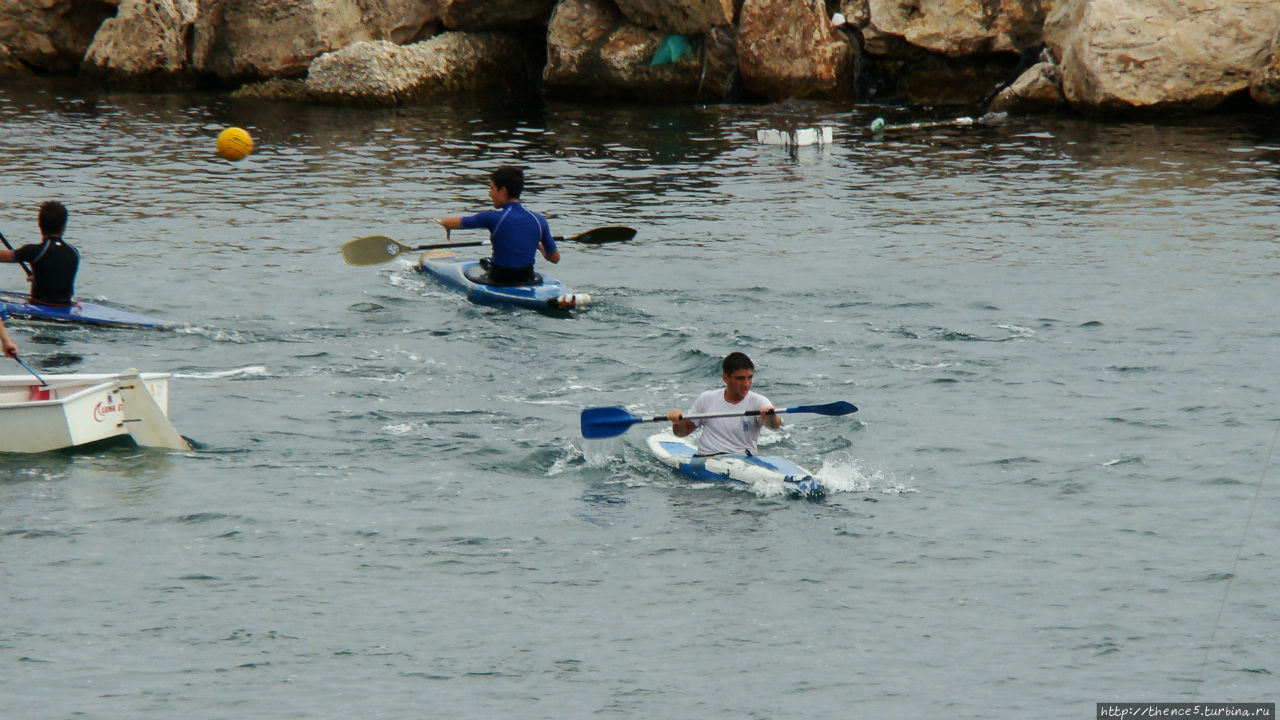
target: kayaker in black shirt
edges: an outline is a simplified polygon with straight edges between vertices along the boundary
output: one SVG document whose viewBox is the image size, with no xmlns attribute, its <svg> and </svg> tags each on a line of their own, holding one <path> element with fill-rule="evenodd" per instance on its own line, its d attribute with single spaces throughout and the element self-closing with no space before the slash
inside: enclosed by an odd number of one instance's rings
<svg viewBox="0 0 1280 720">
<path fill-rule="evenodd" d="M 0 248 L 0 262 L 29 264 L 30 295 L 33 302 L 49 305 L 70 305 L 74 294 L 74 284 L 79 262 L 79 252 L 63 239 L 68 213 L 64 205 L 57 201 L 46 201 L 41 205 L 38 218 L 42 239 L 41 243 L 24 245 L 14 250 Z"/>
</svg>

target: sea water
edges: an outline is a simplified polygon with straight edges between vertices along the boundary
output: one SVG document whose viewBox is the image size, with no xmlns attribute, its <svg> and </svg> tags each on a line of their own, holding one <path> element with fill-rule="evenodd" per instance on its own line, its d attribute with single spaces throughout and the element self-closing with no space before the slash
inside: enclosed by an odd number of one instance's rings
<svg viewBox="0 0 1280 720">
<path fill-rule="evenodd" d="M 53 85 L 0 91 L 1 229 L 12 243 L 35 240 L 38 203 L 60 198 L 72 211 L 67 236 L 83 253 L 79 297 L 189 323 L 184 331 L 148 332 L 8 324 L 25 360 L 47 372 L 172 371 L 171 418 L 196 449 L 174 454 L 120 447 L 0 459 L 0 706 L 13 718 L 574 718 L 1090 718 L 1098 701 L 1275 701 L 1280 659 L 1276 358 L 1280 353 L 1280 135 L 1273 118 L 1243 115 L 1142 123 L 1035 117 L 876 135 L 865 128 L 887 108 L 809 104 L 712 106 L 484 105 L 464 100 L 400 109 L 348 109 L 234 101 L 223 96 L 108 94 Z M 621 223 L 640 231 L 630 243 L 564 246 L 554 276 L 595 300 L 584 312 L 552 314 L 476 306 L 416 273 L 409 258 L 373 268 L 343 265 L 338 245 L 374 233 L 417 245 L 445 240 L 431 218 L 486 209 L 486 172 L 505 162 L 527 167 L 526 205 L 547 215 L 558 236 Z M 718 359 L 739 349 L 756 361 L 756 389 L 780 406 L 851 400 L 861 411 L 846 417 L 791 414 L 761 448 L 810 468 L 832 489 L 821 503 L 685 481 L 646 454 L 647 423 L 603 442 L 578 436 L 581 409 L 617 405 L 644 416 L 661 415 L 719 384 Z M 758 130 L 831 126 L 833 143 L 802 148 L 758 145 Z M 217 158 L 213 139 L 231 124 L 251 131 L 256 152 L 238 164 Z M 16 266 L 3 288 L 24 287 Z"/>
</svg>

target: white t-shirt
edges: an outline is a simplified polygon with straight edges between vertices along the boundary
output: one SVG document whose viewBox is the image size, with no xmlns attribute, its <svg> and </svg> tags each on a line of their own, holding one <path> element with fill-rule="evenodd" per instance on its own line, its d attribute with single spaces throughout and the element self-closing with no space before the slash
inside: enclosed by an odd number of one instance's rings
<svg viewBox="0 0 1280 720">
<path fill-rule="evenodd" d="M 694 419 L 693 423 L 702 429 L 697 448 L 697 454 L 704 455 L 722 452 L 756 454 L 757 442 L 763 423 L 759 415 L 753 416 Z M 724 397 L 725 390 L 721 388 L 702 393 L 695 401 L 686 415 L 732 412 L 746 412 L 773 405 L 765 396 L 749 391 L 743 400 L 735 404 L 727 402 Z"/>
</svg>

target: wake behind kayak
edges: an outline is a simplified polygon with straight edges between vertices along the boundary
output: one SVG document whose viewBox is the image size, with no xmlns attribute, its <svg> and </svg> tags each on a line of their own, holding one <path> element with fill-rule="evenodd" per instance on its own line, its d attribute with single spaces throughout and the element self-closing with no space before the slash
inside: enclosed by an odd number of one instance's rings
<svg viewBox="0 0 1280 720">
<path fill-rule="evenodd" d="M 38 322 L 63 323 L 122 328 L 172 328 L 181 324 L 88 302 L 74 302 L 68 305 L 48 305 L 31 302 L 29 294 L 12 291 L 0 291 L 0 310 L 5 318 L 23 319 Z"/>
</svg>

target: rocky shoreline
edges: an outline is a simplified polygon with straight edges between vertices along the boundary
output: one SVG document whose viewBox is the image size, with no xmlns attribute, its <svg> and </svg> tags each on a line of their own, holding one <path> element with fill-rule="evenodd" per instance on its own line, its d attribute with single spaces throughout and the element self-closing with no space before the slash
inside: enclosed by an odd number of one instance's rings
<svg viewBox="0 0 1280 720">
<path fill-rule="evenodd" d="M 402 105 L 460 93 L 535 93 L 546 97 L 644 102 L 738 102 L 808 99 L 973 107 L 1022 113 L 1071 111 L 1090 114 L 1156 115 L 1245 107 L 1280 113 L 1280 3 L 1272 0 L 472 0 L 0 0 L 0 83 L 69 74 L 115 87 L 160 91 L 223 88 L 240 95 L 319 103 Z"/>
</svg>

